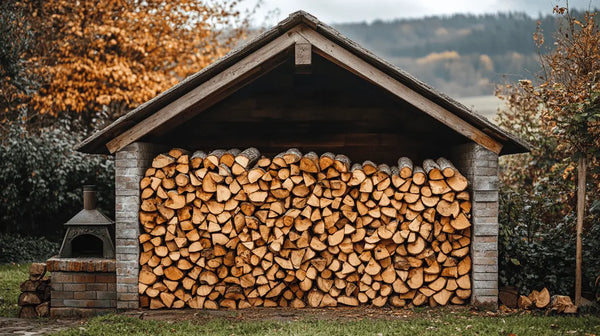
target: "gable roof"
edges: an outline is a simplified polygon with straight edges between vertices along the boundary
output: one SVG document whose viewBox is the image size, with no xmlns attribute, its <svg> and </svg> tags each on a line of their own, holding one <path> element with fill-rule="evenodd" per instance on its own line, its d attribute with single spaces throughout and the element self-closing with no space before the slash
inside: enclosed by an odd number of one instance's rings
<svg viewBox="0 0 600 336">
<path fill-rule="evenodd" d="M 252 59 L 253 53 L 263 53 L 270 57 L 298 42 L 310 43 L 326 57 L 351 70 L 367 80 L 371 80 L 371 73 L 375 72 L 381 75 L 382 81 L 376 84 L 405 99 L 416 107 L 448 125 L 458 132 L 500 155 L 519 153 L 529 151 L 531 147 L 528 143 L 501 129 L 482 116 L 442 93 L 436 90 L 395 66 L 380 58 L 306 12 L 299 11 L 289 15 L 285 20 L 236 49 L 217 61 L 124 115 L 103 129 L 92 135 L 76 146 L 76 150 L 88 153 L 111 153 L 134 141 L 153 129 L 146 127 L 150 119 L 154 119 L 154 124 L 175 117 L 181 110 L 173 112 L 167 116 L 161 115 L 169 105 L 179 100 L 199 99 L 194 90 L 202 86 L 215 86 L 215 78 L 234 66 L 238 66 L 236 74 L 249 70 L 248 66 L 260 64 L 257 56 Z M 353 61 L 359 64 L 359 69 L 348 64 Z M 137 127 L 137 133 L 131 131 Z M 272 50 L 277 43 L 277 50 Z"/>
</svg>

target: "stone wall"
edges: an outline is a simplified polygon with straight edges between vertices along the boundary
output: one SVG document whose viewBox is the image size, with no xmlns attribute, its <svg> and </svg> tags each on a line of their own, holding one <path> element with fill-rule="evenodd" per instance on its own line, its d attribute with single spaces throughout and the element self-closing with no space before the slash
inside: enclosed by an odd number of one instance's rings
<svg viewBox="0 0 600 336">
<path fill-rule="evenodd" d="M 134 309 L 139 307 L 138 286 L 139 260 L 139 245 L 138 238 L 140 234 L 138 213 L 140 204 L 140 192 L 139 183 L 154 156 L 159 153 L 161 148 L 152 144 L 136 142 L 129 145 L 116 153 L 115 158 L 115 191 L 116 195 L 115 222 L 115 233 L 117 288 L 117 309 Z"/>
<path fill-rule="evenodd" d="M 47 261 L 47 267 L 51 274 L 51 290 L 50 317 L 76 317 L 91 316 L 103 313 L 115 312 L 117 304 L 115 264 L 115 260 L 101 259 L 63 258 L 52 258 Z"/>
<path fill-rule="evenodd" d="M 472 194 L 472 214 L 473 234 L 471 246 L 472 270 L 472 305 L 485 306 L 496 309 L 498 301 L 498 177 L 498 155 L 474 143 L 469 143 L 455 148 L 452 157 L 452 161 L 456 166 L 467 178 L 470 184 L 469 188 Z"/>
</svg>

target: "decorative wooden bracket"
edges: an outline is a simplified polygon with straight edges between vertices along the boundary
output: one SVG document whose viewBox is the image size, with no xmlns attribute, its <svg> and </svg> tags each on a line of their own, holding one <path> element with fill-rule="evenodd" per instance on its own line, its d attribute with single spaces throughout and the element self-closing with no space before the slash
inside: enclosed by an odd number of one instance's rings
<svg viewBox="0 0 600 336">
<path fill-rule="evenodd" d="M 295 68 L 297 74 L 310 74 L 312 71 L 311 62 L 312 64 L 312 45 L 308 42 L 296 42 L 295 47 Z"/>
</svg>

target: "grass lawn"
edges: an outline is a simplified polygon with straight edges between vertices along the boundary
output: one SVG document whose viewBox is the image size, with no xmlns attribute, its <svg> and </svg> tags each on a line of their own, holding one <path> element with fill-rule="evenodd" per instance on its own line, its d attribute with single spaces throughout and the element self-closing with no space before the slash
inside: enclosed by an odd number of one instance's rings
<svg viewBox="0 0 600 336">
<path fill-rule="evenodd" d="M 18 298 L 20 294 L 20 283 L 28 279 L 28 271 L 30 264 L 2 264 L 0 267 L 0 316 L 5 317 L 16 317 L 18 313 L 19 308 L 17 304 Z"/>
<path fill-rule="evenodd" d="M 115 315 L 109 315 L 92 319 L 82 326 L 60 332 L 53 335 L 125 335 L 129 336 L 140 335 L 324 335 L 328 336 L 345 335 L 353 336 L 362 335 L 409 335 L 413 336 L 422 335 L 560 335 L 600 335 L 600 317 L 547 317 L 526 315 L 518 316 L 490 317 L 473 315 L 467 310 L 451 313 L 441 309 L 433 309 L 427 314 L 418 314 L 404 319 L 374 318 L 315 320 L 281 321 L 266 320 L 260 321 L 235 321 L 235 317 L 231 319 L 220 319 L 205 321 L 189 321 L 173 322 L 162 320 L 142 320 L 138 318 Z"/>
</svg>

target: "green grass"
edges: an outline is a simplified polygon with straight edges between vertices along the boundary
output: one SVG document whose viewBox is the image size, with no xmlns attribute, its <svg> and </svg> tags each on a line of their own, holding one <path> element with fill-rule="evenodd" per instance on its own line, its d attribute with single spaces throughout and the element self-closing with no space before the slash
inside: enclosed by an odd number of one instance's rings
<svg viewBox="0 0 600 336">
<path fill-rule="evenodd" d="M 396 320 L 382 319 L 336 320 L 306 320 L 285 322 L 277 321 L 264 321 L 238 322 L 222 319 L 209 321 L 205 323 L 188 321 L 176 322 L 154 321 L 116 315 L 109 315 L 92 319 L 82 326 L 60 332 L 53 335 L 125 335 L 129 336 L 140 335 L 281 335 L 322 335 L 326 336 L 349 335 L 355 336 L 362 335 L 437 335 L 506 335 L 513 334 L 520 335 L 600 335 L 600 317 L 544 317 L 527 315 L 523 316 L 490 317 L 474 316 L 467 314 L 439 314 L 437 317 L 435 313 L 427 318 L 422 316 Z"/>
<path fill-rule="evenodd" d="M 20 283 L 28 279 L 28 271 L 30 264 L 0 264 L 0 316 L 5 317 L 16 317 L 19 309 L 17 303 L 20 292 Z"/>
</svg>

